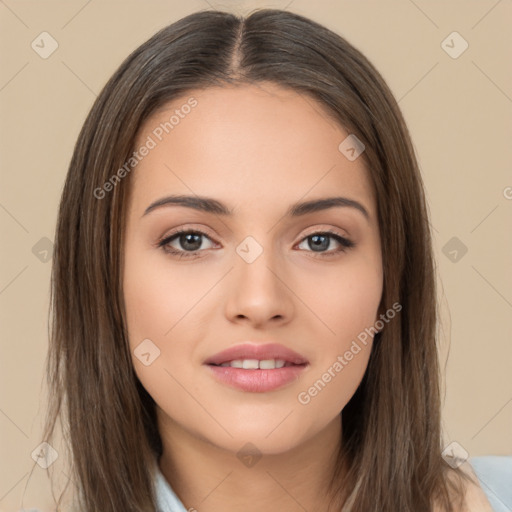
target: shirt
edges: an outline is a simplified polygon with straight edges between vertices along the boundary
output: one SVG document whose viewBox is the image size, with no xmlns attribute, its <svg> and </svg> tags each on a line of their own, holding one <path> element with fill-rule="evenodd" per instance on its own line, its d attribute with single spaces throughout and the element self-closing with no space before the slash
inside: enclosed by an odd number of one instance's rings
<svg viewBox="0 0 512 512">
<path fill-rule="evenodd" d="M 177 496 L 168 482 L 163 475 L 159 467 L 157 461 L 155 464 L 155 478 L 154 483 L 157 501 L 157 508 L 156 512 L 189 512 Z M 191 512 L 194 509 L 190 509 Z"/>
<path fill-rule="evenodd" d="M 469 459 L 480 484 L 490 503 L 494 512 L 512 512 L 512 456 L 483 456 Z"/>
<path fill-rule="evenodd" d="M 512 456 L 483 456 L 470 458 L 470 464 L 478 478 L 480 485 L 493 509 L 494 512 L 512 512 Z M 163 475 L 157 463 L 155 469 L 155 487 L 157 498 L 157 512 L 193 512 L 193 508 L 187 510 Z"/>
</svg>

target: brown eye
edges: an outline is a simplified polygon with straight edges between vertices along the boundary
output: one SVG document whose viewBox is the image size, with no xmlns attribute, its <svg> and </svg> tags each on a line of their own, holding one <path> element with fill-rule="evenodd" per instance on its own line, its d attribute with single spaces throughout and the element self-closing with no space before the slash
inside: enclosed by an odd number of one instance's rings
<svg viewBox="0 0 512 512">
<path fill-rule="evenodd" d="M 178 230 L 158 243 L 158 246 L 162 248 L 165 252 L 182 257 L 196 257 L 198 252 L 200 251 L 203 243 L 203 238 L 210 239 L 205 233 L 195 230 Z M 175 246 L 171 246 L 171 243 L 176 243 Z"/>
</svg>

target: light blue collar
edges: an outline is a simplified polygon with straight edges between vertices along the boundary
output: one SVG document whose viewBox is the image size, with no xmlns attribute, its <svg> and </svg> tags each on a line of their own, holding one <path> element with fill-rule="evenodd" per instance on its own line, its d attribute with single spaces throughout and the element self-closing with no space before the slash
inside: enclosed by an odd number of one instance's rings
<svg viewBox="0 0 512 512">
<path fill-rule="evenodd" d="M 495 512 L 507 512 L 512 510 L 512 457 L 488 457 L 474 457 L 470 461 L 480 482 L 482 487 L 488 498 Z M 157 499 L 157 512 L 188 512 L 187 510 L 163 475 L 156 460 L 155 461 L 155 487 Z"/>
<path fill-rule="evenodd" d="M 470 462 L 479 480 L 480 484 L 488 499 L 494 511 L 495 512 L 508 512 L 512 511 L 512 456 L 478 456 L 470 459 Z"/>
<path fill-rule="evenodd" d="M 157 512 L 188 512 L 184 505 L 177 496 L 168 482 L 165 478 L 160 469 L 157 461 L 155 461 L 155 482 L 154 480 L 157 503 Z"/>
</svg>

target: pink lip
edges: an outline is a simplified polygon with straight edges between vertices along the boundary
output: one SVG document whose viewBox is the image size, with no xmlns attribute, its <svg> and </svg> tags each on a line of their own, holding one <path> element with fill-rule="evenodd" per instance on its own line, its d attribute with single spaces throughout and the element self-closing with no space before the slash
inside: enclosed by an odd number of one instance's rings
<svg viewBox="0 0 512 512">
<path fill-rule="evenodd" d="M 219 365 L 223 363 L 241 359 L 256 359 L 261 360 L 278 359 L 298 365 L 308 364 L 309 362 L 302 356 L 296 352 L 281 345 L 272 343 L 264 344 L 243 343 L 229 348 L 216 354 L 205 361 L 204 364 L 215 364 Z"/>
<path fill-rule="evenodd" d="M 301 365 L 294 365 L 277 369 L 264 370 L 258 369 L 246 369 L 208 365 L 207 367 L 219 381 L 232 387 L 248 392 L 268 392 L 279 388 L 299 378 L 301 374 L 308 365 L 305 364 Z"/>
<path fill-rule="evenodd" d="M 220 352 L 209 358 L 204 362 L 217 380 L 232 387 L 249 392 L 265 392 L 277 389 L 299 378 L 301 374 L 309 364 L 308 360 L 296 352 L 278 344 L 263 344 L 243 343 Z M 287 365 L 281 368 L 265 370 L 259 369 L 246 369 L 229 367 L 215 366 L 235 360 L 243 360 L 250 359 L 264 360 L 275 359 L 284 360 Z"/>
</svg>

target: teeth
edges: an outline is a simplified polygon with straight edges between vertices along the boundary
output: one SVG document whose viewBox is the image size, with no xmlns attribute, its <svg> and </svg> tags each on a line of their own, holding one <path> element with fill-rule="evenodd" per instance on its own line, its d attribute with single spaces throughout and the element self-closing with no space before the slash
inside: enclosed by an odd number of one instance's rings
<svg viewBox="0 0 512 512">
<path fill-rule="evenodd" d="M 234 360 L 230 362 L 226 362 L 221 364 L 220 366 L 225 367 L 230 366 L 230 367 L 246 369 L 278 369 L 284 367 L 286 363 L 284 360 L 276 360 L 272 359 L 266 360 L 246 359 L 244 360 Z M 290 364 L 287 365 L 290 366 Z"/>
<path fill-rule="evenodd" d="M 246 359 L 248 360 L 243 360 L 242 367 L 245 369 L 258 369 L 259 367 L 259 361 L 254 359 Z"/>
</svg>

